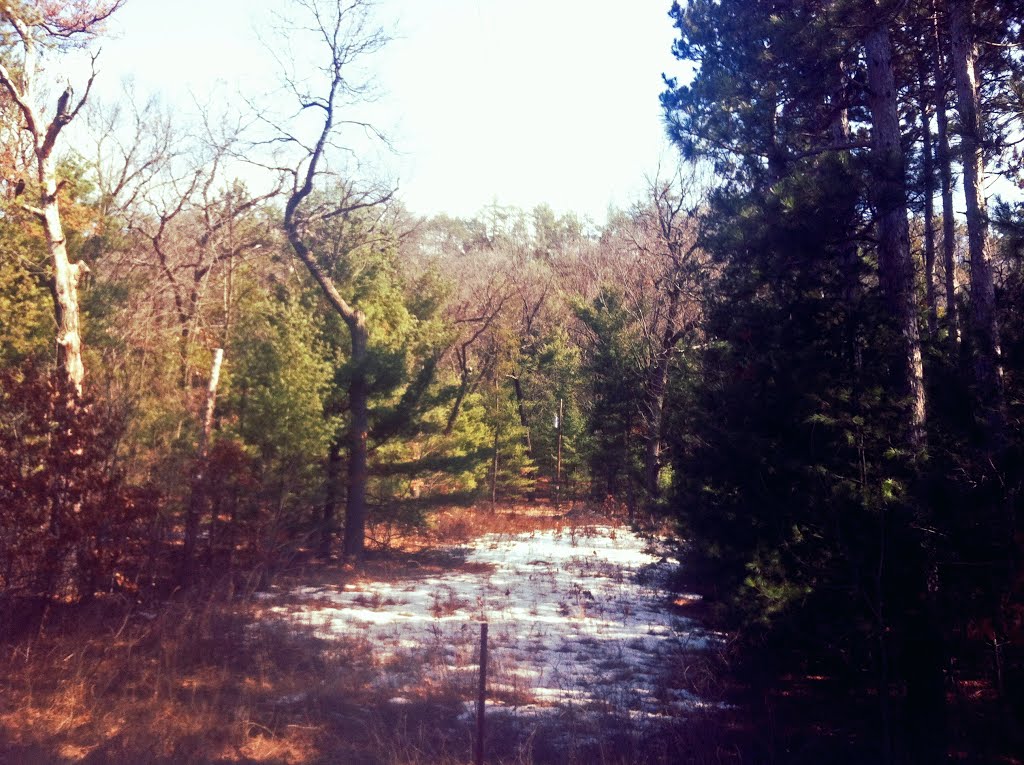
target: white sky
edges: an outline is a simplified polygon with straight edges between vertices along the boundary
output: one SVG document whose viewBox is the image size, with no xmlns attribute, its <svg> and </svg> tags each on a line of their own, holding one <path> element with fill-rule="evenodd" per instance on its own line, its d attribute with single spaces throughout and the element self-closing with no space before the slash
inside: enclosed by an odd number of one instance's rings
<svg viewBox="0 0 1024 765">
<path fill-rule="evenodd" d="M 679 73 L 680 66 L 669 53 L 674 34 L 664 0 L 380 0 L 381 22 L 396 38 L 375 58 L 380 97 L 367 114 L 390 135 L 399 154 L 388 157 L 385 172 L 399 181 L 402 198 L 413 212 L 471 215 L 494 200 L 527 208 L 545 202 L 559 211 L 576 211 L 602 222 L 609 205 L 625 206 L 641 189 L 644 174 L 653 172 L 659 157 L 672 155 L 665 145 L 658 100 L 662 72 Z M 219 81 L 219 93 L 264 92 L 275 83 L 271 60 L 253 29 L 270 25 L 268 9 L 284 3 L 262 0 L 130 0 L 113 21 L 110 37 L 102 41 L 101 90 L 115 96 L 123 76 L 134 75 L 138 92 L 158 91 L 171 103 L 187 107 L 193 94 L 203 101 Z"/>
</svg>

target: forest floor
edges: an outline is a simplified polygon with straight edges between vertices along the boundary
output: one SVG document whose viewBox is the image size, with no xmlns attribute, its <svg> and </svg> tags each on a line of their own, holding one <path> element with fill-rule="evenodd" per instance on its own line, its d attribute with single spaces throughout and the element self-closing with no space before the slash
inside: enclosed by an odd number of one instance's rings
<svg viewBox="0 0 1024 765">
<path fill-rule="evenodd" d="M 472 762 L 481 621 L 489 623 L 486 763 L 525 765 L 554 763 L 718 765 L 756 763 L 880 763 L 876 697 L 853 694 L 844 680 L 816 675 L 774 676 L 766 683 L 741 682 L 726 637 L 709 631 L 702 600 L 687 593 L 673 551 L 653 529 L 638 534 L 620 517 L 536 505 L 438 511 L 427 528 L 403 535 L 388 527 L 373 528 L 374 545 L 361 571 L 301 553 L 276 570 L 209 567 L 207 583 L 188 590 L 119 592 L 80 606 L 0 602 L 0 765 L 235 763 L 393 765 L 450 765 Z M 1018 735 L 988 687 L 966 684 L 950 701 L 951 760 L 962 763 L 1020 765 Z"/>
<path fill-rule="evenodd" d="M 716 705 L 697 694 L 686 670 L 720 637 L 703 632 L 695 622 L 680 615 L 678 605 L 693 602 L 696 596 L 674 593 L 671 585 L 677 564 L 667 546 L 608 519 L 552 516 L 549 511 L 519 512 L 519 524 L 533 528 L 491 532 L 457 545 L 434 549 L 411 560 L 400 575 L 358 577 L 341 584 L 277 588 L 261 595 L 268 618 L 282 619 L 320 638 L 365 646 L 362 687 L 407 724 L 421 715 L 416 706 L 438 704 L 446 708 L 447 737 L 465 747 L 472 738 L 479 673 L 480 623 L 489 624 L 488 711 L 491 750 L 495 760 L 600 762 L 644 752 L 644 760 L 673 761 L 665 728 L 691 713 Z M 280 703 L 302 703 L 317 689 L 301 689 Z"/>
<path fill-rule="evenodd" d="M 148 608 L 120 596 L 100 599 L 86 609 L 48 609 L 31 633 L 4 641 L 0 702 L 0 763 L 463 763 L 471 761 L 479 665 L 479 623 L 489 623 L 487 763 L 709 763 L 746 761 L 731 750 L 727 730 L 733 713 L 718 679 L 716 655 L 724 641 L 689 617 L 700 601 L 672 587 L 677 566 L 671 549 L 654 534 L 640 535 L 612 517 L 540 506 L 438 512 L 428 530 L 403 537 L 388 533 L 386 548 L 372 553 L 362 571 L 301 557 L 263 588 L 223 586 L 176 594 Z"/>
</svg>

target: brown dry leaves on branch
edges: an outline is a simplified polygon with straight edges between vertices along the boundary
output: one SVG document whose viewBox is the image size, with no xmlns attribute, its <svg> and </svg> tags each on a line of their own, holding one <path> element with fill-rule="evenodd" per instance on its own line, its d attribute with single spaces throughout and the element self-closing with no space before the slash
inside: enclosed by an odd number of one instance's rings
<svg viewBox="0 0 1024 765">
<path fill-rule="evenodd" d="M 37 0 L 33 2 L 4 2 L 0 8 L 5 21 L 15 25 L 19 23 L 38 30 L 37 37 L 46 38 L 48 42 L 62 48 L 73 47 L 87 43 L 91 38 L 103 31 L 103 23 L 124 4 L 124 0 Z"/>
</svg>

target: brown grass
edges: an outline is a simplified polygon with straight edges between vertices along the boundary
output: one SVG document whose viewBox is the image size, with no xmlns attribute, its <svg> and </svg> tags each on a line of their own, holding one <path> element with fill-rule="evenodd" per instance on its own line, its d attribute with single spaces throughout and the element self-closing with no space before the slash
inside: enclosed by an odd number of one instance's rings
<svg viewBox="0 0 1024 765">
<path fill-rule="evenodd" d="M 409 552 L 434 548 L 440 545 L 461 545 L 487 534 L 512 535 L 537 531 L 583 528 L 595 524 L 620 523 L 625 517 L 622 513 L 610 514 L 593 510 L 590 506 L 576 503 L 566 503 L 557 508 L 546 502 L 529 503 L 500 503 L 493 508 L 489 505 L 471 508 L 458 506 L 444 508 L 432 514 L 425 528 L 408 529 L 402 534 L 390 534 L 388 549 Z M 371 531 L 370 537 L 377 536 Z"/>
<path fill-rule="evenodd" d="M 438 676 L 428 675 L 410 659 L 407 671 L 423 679 L 401 704 L 391 699 L 388 688 L 375 684 L 383 666 L 373 647 L 357 637 L 326 641 L 289 623 L 267 617 L 268 600 L 226 584 L 203 591 L 181 592 L 158 604 L 142 605 L 119 596 L 102 597 L 87 606 L 30 608 L 21 603 L 23 630 L 8 629 L 0 644 L 0 763 L 120 763 L 136 765 L 182 763 L 464 763 L 470 759 L 473 722 L 464 712 L 475 686 L 471 645 L 459 654 L 463 668 Z M 706 757 L 715 728 L 667 720 L 643 731 L 630 719 L 584 718 L 571 714 L 535 720 L 496 714 L 491 724 L 489 763 L 592 762 L 596 763 L 731 762 L 730 756 Z M 404 539 L 398 549 L 372 555 L 362 576 L 417 578 L 448 570 L 471 570 L 461 555 L 440 545 L 463 545 L 483 534 L 514 534 L 555 528 L 585 535 L 587 524 L 609 520 L 571 507 L 558 512 L 543 506 L 503 506 L 494 511 L 452 508 L 437 514 L 428 528 Z M 279 592 L 294 583 L 340 586 L 357 575 L 340 565 L 301 561 L 279 581 Z M 510 705 L 531 700 L 515 687 L 495 687 L 494 697 Z M 435 607 L 440 616 L 466 604 L 439 591 Z M 695 688 L 712 685 L 707 676 L 689 678 Z"/>
</svg>

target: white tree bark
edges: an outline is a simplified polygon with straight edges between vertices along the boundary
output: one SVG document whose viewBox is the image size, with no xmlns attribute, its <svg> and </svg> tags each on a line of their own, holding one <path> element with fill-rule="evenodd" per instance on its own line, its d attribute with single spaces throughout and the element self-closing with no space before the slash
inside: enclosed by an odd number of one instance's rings
<svg viewBox="0 0 1024 765">
<path fill-rule="evenodd" d="M 54 155 L 57 139 L 64 127 L 72 121 L 85 103 L 95 77 L 95 69 L 89 77 L 85 94 L 75 102 L 70 85 L 58 98 L 52 119 L 47 122 L 37 96 L 39 74 L 38 69 L 41 42 L 39 36 L 45 28 L 40 24 L 33 25 L 26 15 L 28 11 L 19 4 L 4 1 L 0 6 L 0 20 L 12 30 L 15 41 L 9 51 L 20 51 L 19 73 L 12 71 L 7 60 L 0 60 L 0 85 L 7 93 L 21 114 L 24 129 L 30 136 L 35 159 L 35 170 L 38 187 L 38 203 L 22 206 L 38 219 L 44 230 L 52 268 L 51 285 L 57 329 L 56 338 L 58 370 L 78 397 L 82 394 L 85 371 L 83 362 L 78 287 L 88 268 L 84 262 L 71 263 L 60 214 L 59 197 L 60 188 Z M 76 27 L 68 31 L 68 35 L 89 33 L 90 29 Z M 87 21 L 77 22 L 88 25 Z"/>
</svg>

